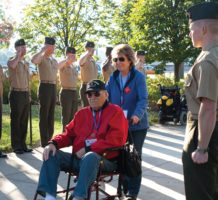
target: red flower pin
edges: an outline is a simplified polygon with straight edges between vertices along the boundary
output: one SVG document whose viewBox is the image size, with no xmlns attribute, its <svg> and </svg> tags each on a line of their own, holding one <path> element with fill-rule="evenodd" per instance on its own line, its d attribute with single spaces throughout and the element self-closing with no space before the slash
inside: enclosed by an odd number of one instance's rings
<svg viewBox="0 0 218 200">
<path fill-rule="evenodd" d="M 126 94 L 130 93 L 131 91 L 129 87 L 126 87 L 124 90 Z"/>
</svg>

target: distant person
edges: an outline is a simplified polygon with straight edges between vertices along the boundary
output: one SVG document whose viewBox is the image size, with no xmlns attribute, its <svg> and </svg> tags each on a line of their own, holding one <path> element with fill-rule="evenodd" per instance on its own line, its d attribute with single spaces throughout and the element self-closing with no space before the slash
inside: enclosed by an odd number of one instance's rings
<svg viewBox="0 0 218 200">
<path fill-rule="evenodd" d="M 58 66 L 60 74 L 61 91 L 60 92 L 60 101 L 62 109 L 62 119 L 63 131 L 65 130 L 65 126 L 72 120 L 78 108 L 78 97 L 77 93 L 78 73 L 77 67 L 74 63 L 76 60 L 76 51 L 74 47 L 67 47 L 66 50 L 66 59 L 58 63 Z"/>
<path fill-rule="evenodd" d="M 146 69 L 143 65 L 145 64 L 145 59 L 146 59 L 145 55 L 145 51 L 141 50 L 140 50 L 136 52 L 136 59 L 137 59 L 135 68 L 140 71 L 146 76 L 147 74 Z"/>
<path fill-rule="evenodd" d="M 193 66 L 188 73 L 185 83 L 185 92 L 188 108 L 187 124 L 182 158 L 183 164 L 184 174 L 185 192 L 187 200 L 218 200 L 218 3 L 212 2 L 206 2 L 192 6 L 188 9 L 187 14 L 189 19 L 190 35 L 194 48 L 201 48 L 202 50 L 195 62 Z"/>
<path fill-rule="evenodd" d="M 93 58 L 95 45 L 94 42 L 88 41 L 85 46 L 85 50 L 86 52 L 80 58 L 79 62 L 81 73 L 81 79 L 82 81 L 80 91 L 80 95 L 82 103 L 82 106 L 85 107 L 89 105 L 88 100 L 85 93 L 86 91 L 86 89 L 87 83 L 94 79 L 97 79 L 98 72 L 98 68 L 94 59 Z"/>
<path fill-rule="evenodd" d="M 0 138 L 1 140 L 2 132 L 2 106 L 3 100 L 2 102 L 3 88 L 3 82 L 2 84 L 3 80 L 3 76 L 4 76 L 2 67 L 0 64 Z M 0 158 L 6 158 L 7 156 L 7 155 L 0 151 Z"/>
<path fill-rule="evenodd" d="M 107 47 L 106 50 L 106 59 L 102 65 L 102 72 L 104 80 L 104 81 L 106 84 L 110 76 L 115 70 L 114 66 L 112 64 L 112 60 L 111 53 L 113 49 L 112 47 Z"/>
<path fill-rule="evenodd" d="M 16 55 L 8 60 L 8 66 L 9 78 L 10 90 L 9 99 L 11 110 L 10 116 L 11 118 L 11 144 L 12 148 L 16 154 L 22 154 L 25 152 L 31 152 L 33 149 L 27 148 L 26 141 L 28 123 L 28 115 L 31 98 L 30 97 L 30 87 L 29 80 L 30 76 L 29 69 L 29 63 L 25 60 L 24 56 L 26 55 L 26 45 L 24 39 L 20 39 L 15 42 Z"/>
<path fill-rule="evenodd" d="M 128 123 L 123 113 L 122 109 L 118 106 L 111 104 L 107 101 L 108 94 L 106 90 L 105 85 L 101 80 L 93 80 L 88 83 L 86 93 L 90 106 L 83 108 L 76 113 L 74 119 L 66 127 L 65 132 L 56 136 L 52 139 L 44 150 L 43 155 L 43 162 L 39 177 L 39 181 L 37 191 L 40 195 L 44 196 L 46 200 L 56 200 L 56 195 L 57 185 L 59 174 L 62 169 L 70 169 L 71 165 L 70 165 L 72 157 L 71 153 L 64 152 L 60 150 L 62 147 L 72 146 L 74 152 L 73 161 L 73 173 L 77 173 L 79 171 L 78 179 L 73 193 L 68 200 L 83 200 L 87 199 L 90 186 L 96 180 L 100 163 L 103 159 L 102 171 L 112 172 L 118 168 L 116 158 L 118 156 L 118 152 L 111 152 L 107 154 L 106 159 L 102 154 L 109 148 L 121 147 L 125 144 L 128 132 Z"/>
<path fill-rule="evenodd" d="M 43 47 L 42 48 L 38 53 L 34 55 L 31 61 L 36 65 L 38 66 L 39 70 L 40 83 L 39 85 L 38 94 L 40 106 L 40 118 L 39 125 L 41 141 L 41 146 L 44 147 L 47 145 L 48 141 L 52 138 L 54 131 L 54 119 L 55 109 L 57 94 L 57 80 L 58 64 L 56 60 L 52 55 L 54 54 L 55 46 L 55 39 L 51 37 L 45 37 L 45 42 Z"/>
<path fill-rule="evenodd" d="M 141 157 L 142 149 L 149 125 L 148 118 L 147 110 L 148 100 L 148 94 L 147 87 L 144 75 L 135 69 L 135 55 L 133 49 L 129 45 L 125 44 L 120 44 L 115 47 L 112 52 L 112 60 L 114 65 L 117 70 L 112 73 L 106 87 L 109 95 L 109 102 L 113 104 L 119 105 L 122 109 L 126 117 L 129 121 L 129 127 L 132 133 L 134 146 Z M 141 183 L 142 175 L 138 175 L 140 176 L 134 178 L 126 177 L 124 183 L 124 192 L 126 195 L 128 200 L 136 200 L 140 189 Z"/>
</svg>

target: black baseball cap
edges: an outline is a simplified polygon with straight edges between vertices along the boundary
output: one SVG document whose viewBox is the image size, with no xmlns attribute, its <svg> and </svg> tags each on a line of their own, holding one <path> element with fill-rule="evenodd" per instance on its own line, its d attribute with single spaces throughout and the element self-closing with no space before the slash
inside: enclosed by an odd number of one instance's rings
<svg viewBox="0 0 218 200">
<path fill-rule="evenodd" d="M 45 37 L 45 44 L 54 45 L 55 45 L 55 39 L 51 37 Z"/>
<path fill-rule="evenodd" d="M 91 81 L 87 84 L 86 94 L 88 92 L 97 92 L 102 90 L 106 90 L 105 83 L 100 80 L 96 79 L 95 79 Z"/>
<path fill-rule="evenodd" d="M 212 2 L 205 2 L 193 6 L 188 9 L 186 13 L 187 18 L 188 18 L 190 23 L 194 21 L 200 20 L 203 19 L 218 19 L 218 3 Z"/>
<path fill-rule="evenodd" d="M 15 44 L 15 48 L 21 46 L 26 45 L 25 42 L 25 40 L 24 39 L 20 39 L 16 41 Z"/>
</svg>

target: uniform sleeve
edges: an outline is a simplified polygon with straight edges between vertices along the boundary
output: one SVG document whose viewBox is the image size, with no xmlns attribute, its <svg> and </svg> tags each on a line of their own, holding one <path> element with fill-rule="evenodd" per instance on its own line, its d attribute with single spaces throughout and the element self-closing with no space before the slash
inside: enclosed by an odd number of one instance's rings
<svg viewBox="0 0 218 200">
<path fill-rule="evenodd" d="M 196 98 L 207 98 L 216 102 L 218 97 L 218 72 L 215 67 L 211 63 L 207 61 L 202 61 L 204 62 L 200 63 L 198 70 L 198 75 L 199 79 L 198 84 L 198 89 Z"/>
<path fill-rule="evenodd" d="M 125 117 L 122 110 L 119 107 L 119 109 L 113 116 L 109 122 L 108 127 L 108 131 L 105 138 L 104 139 L 100 139 L 96 142 L 91 145 L 91 151 L 98 153 L 98 154 L 102 154 L 106 149 L 111 148 L 119 147 L 123 146 L 126 142 L 127 137 L 128 133 L 128 122 Z"/>
<path fill-rule="evenodd" d="M 141 75 L 137 77 L 136 82 L 136 88 L 135 88 L 137 91 L 138 100 L 136 104 L 136 107 L 133 113 L 133 115 L 135 115 L 140 119 L 141 119 L 146 111 L 146 109 L 148 105 L 148 94 L 146 82 L 145 77 L 143 74 L 139 74 Z"/>
</svg>

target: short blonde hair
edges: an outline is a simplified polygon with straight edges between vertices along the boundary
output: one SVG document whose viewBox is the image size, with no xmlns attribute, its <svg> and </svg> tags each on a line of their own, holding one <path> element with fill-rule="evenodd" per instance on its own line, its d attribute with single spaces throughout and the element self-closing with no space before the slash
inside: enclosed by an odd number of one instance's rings
<svg viewBox="0 0 218 200">
<path fill-rule="evenodd" d="M 135 64 L 135 53 L 131 46 L 130 46 L 127 44 L 120 44 L 116 46 L 115 46 L 113 50 L 112 51 L 112 58 L 114 58 L 118 56 L 119 54 L 123 54 L 127 57 L 130 62 L 131 60 L 130 66 L 130 70 Z"/>
<path fill-rule="evenodd" d="M 207 25 L 210 32 L 212 34 L 218 35 L 218 20 L 216 19 L 210 19 L 212 20 L 207 20 Z"/>
<path fill-rule="evenodd" d="M 218 35 L 218 20 L 216 19 L 203 19 L 201 20 L 196 21 L 197 25 L 198 26 L 200 27 L 205 26 L 207 27 L 209 32 L 211 33 L 209 34 Z"/>
</svg>

